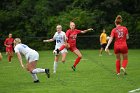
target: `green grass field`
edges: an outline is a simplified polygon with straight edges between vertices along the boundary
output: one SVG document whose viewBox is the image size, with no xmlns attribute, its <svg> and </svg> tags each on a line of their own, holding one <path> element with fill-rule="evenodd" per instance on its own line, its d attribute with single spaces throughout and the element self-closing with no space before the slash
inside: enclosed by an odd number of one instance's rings
<svg viewBox="0 0 140 93">
<path fill-rule="evenodd" d="M 39 52 L 40 56 L 40 59 L 38 63 L 37 67 L 48 68 L 50 68 L 51 72 L 51 78 L 47 78 L 46 80 L 46 75 L 42 73 L 38 75 L 40 82 L 40 83 L 35 84 L 32 82 L 32 78 L 30 74 L 25 70 L 21 68 L 17 59 L 15 55 L 11 63 L 8 63 L 6 57 L 6 56 L 3 52 L 3 59 L 0 63 L 0 93 L 128 93 L 128 91 L 140 88 L 140 50 L 129 50 L 129 61 L 127 69 L 128 75 L 126 76 L 121 75 L 120 77 L 116 76 L 115 71 L 115 55 L 109 56 L 105 53 L 104 52 L 102 57 L 99 57 L 98 54 L 99 50 L 81 50 L 82 54 L 83 54 L 83 58 L 77 67 L 76 72 L 72 71 L 71 67 L 76 56 L 70 52 L 69 52 L 67 57 L 66 59 L 66 63 L 64 64 L 60 62 L 59 63 L 58 67 L 57 72 L 56 74 L 52 74 L 53 70 L 53 64 L 54 56 L 51 51 L 41 51 Z M 140 91 L 136 92 L 132 92 L 135 93 L 140 93 Z M 25 59 L 23 59 L 24 61 L 25 63 Z"/>
</svg>

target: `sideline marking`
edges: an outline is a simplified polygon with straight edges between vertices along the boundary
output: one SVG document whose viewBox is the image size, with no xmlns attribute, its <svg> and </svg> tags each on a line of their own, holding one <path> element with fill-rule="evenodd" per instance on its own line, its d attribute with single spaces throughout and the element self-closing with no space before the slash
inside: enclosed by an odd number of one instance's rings
<svg viewBox="0 0 140 93">
<path fill-rule="evenodd" d="M 140 88 L 136 89 L 135 89 L 128 92 L 128 93 L 132 93 L 135 92 L 140 93 L 140 92 L 136 92 L 139 91 L 140 91 Z"/>
</svg>

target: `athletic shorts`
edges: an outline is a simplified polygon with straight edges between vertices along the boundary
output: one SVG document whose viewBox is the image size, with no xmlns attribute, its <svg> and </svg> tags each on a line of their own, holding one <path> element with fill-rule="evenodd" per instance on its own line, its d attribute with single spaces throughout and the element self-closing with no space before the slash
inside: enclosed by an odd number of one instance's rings
<svg viewBox="0 0 140 93">
<path fill-rule="evenodd" d="M 13 52 L 13 48 L 11 47 L 6 47 L 6 52 Z"/>
<path fill-rule="evenodd" d="M 108 43 L 103 43 L 101 46 L 101 48 L 105 49 L 105 48 L 107 44 Z"/>
<path fill-rule="evenodd" d="M 78 50 L 76 46 L 70 46 L 69 50 L 72 52 L 76 50 Z"/>
<path fill-rule="evenodd" d="M 39 56 L 38 52 L 37 52 L 34 50 L 30 52 L 25 55 L 27 61 L 30 63 L 34 61 L 35 61 L 39 60 Z"/>
<path fill-rule="evenodd" d="M 128 53 L 128 49 L 127 45 L 115 45 L 114 48 L 114 53 L 117 54 L 119 53 L 126 54 Z"/>
</svg>

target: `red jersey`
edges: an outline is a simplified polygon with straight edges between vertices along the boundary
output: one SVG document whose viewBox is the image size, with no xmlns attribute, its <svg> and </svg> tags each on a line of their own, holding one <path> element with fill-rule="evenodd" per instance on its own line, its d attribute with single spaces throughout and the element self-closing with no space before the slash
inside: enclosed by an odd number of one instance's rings
<svg viewBox="0 0 140 93">
<path fill-rule="evenodd" d="M 113 45 L 127 45 L 126 42 L 126 36 L 128 33 L 128 29 L 126 27 L 122 26 L 119 26 L 115 28 L 111 31 L 111 35 L 114 39 L 115 37 L 115 44 Z"/>
<path fill-rule="evenodd" d="M 4 40 L 4 45 L 10 45 L 10 48 L 13 48 L 12 44 L 13 44 L 14 39 L 12 38 L 6 38 L 5 42 Z"/>
<path fill-rule="evenodd" d="M 74 30 L 69 29 L 68 31 L 67 29 L 66 36 L 68 39 L 67 41 L 70 45 L 70 47 L 76 46 L 76 42 L 77 34 L 81 33 L 81 30 L 74 29 Z"/>
</svg>

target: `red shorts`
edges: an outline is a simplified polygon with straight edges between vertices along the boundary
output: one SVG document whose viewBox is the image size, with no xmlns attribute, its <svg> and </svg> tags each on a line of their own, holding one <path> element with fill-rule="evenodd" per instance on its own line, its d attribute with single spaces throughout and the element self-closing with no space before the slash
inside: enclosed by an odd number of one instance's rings
<svg viewBox="0 0 140 93">
<path fill-rule="evenodd" d="M 6 52 L 13 52 L 13 48 L 11 47 L 6 47 Z"/>
<path fill-rule="evenodd" d="M 126 54 L 128 53 L 128 49 L 127 45 L 115 45 L 114 48 L 114 53 L 117 54 L 119 53 Z"/>
<path fill-rule="evenodd" d="M 76 46 L 70 46 L 69 49 L 72 53 L 74 51 L 78 49 L 77 48 Z"/>
</svg>

